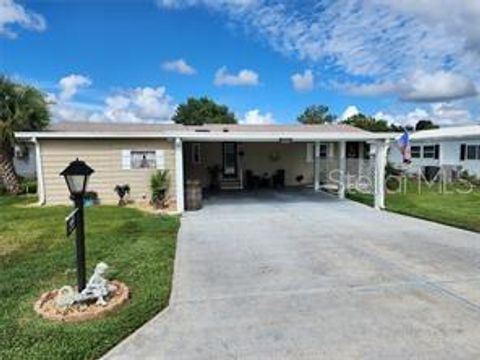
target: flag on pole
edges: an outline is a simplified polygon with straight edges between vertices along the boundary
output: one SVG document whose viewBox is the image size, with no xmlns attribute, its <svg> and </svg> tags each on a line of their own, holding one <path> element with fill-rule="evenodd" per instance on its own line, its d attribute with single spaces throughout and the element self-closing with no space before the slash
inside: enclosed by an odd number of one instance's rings
<svg viewBox="0 0 480 360">
<path fill-rule="evenodd" d="M 410 137 L 407 131 L 405 131 L 403 135 L 396 141 L 398 145 L 403 158 L 403 163 L 406 164 L 410 164 L 411 162 L 411 152 L 410 141 Z"/>
</svg>

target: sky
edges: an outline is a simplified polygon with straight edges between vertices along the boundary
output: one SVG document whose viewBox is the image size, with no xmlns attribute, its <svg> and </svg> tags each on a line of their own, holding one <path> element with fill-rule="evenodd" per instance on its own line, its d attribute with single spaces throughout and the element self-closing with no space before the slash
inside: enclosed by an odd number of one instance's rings
<svg viewBox="0 0 480 360">
<path fill-rule="evenodd" d="M 478 91 L 480 81 L 480 1 L 473 0 L 168 0 L 34 1 L 0 0 L 0 73 L 41 88 L 49 99 L 53 121 L 169 122 L 178 105 L 190 97 L 207 96 L 229 107 L 241 122 L 247 124 L 294 123 L 298 115 L 309 105 L 327 105 L 341 120 L 359 112 L 402 125 L 411 125 L 422 119 L 430 119 L 442 126 L 460 125 L 480 122 L 480 104 Z"/>
</svg>

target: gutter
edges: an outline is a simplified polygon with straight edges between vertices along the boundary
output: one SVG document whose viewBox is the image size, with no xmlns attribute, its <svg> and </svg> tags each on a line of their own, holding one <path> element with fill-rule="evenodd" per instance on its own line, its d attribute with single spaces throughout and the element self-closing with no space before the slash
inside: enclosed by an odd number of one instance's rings
<svg viewBox="0 0 480 360">
<path fill-rule="evenodd" d="M 228 133 L 220 132 L 204 133 L 186 132 L 179 132 L 157 133 L 151 132 L 147 133 L 143 132 L 117 132 L 119 133 L 105 132 L 90 133 L 84 132 L 19 132 L 15 134 L 17 138 L 58 139 L 173 139 L 181 138 L 184 141 L 199 141 L 203 142 L 216 141 L 266 142 L 280 142 L 286 139 L 290 142 L 342 141 L 364 141 L 385 140 L 390 139 L 395 135 L 385 134 L 368 133 L 328 132 L 323 133 L 295 132 L 262 133 L 256 132 L 242 132 Z"/>
<path fill-rule="evenodd" d="M 46 201 L 45 192 L 45 187 L 43 169 L 43 165 L 41 153 L 41 148 L 40 143 L 39 143 L 37 138 L 34 137 L 30 140 L 35 144 L 36 154 L 36 161 L 37 183 L 37 189 L 38 201 L 40 206 L 45 205 Z"/>
</svg>

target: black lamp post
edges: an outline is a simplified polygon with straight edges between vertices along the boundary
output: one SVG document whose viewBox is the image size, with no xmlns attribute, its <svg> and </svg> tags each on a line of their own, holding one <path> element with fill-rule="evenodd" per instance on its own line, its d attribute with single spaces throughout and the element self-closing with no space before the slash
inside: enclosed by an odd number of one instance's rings
<svg viewBox="0 0 480 360">
<path fill-rule="evenodd" d="M 86 284 L 85 255 L 84 215 L 84 197 L 90 175 L 95 171 L 85 163 L 77 158 L 77 159 L 69 164 L 60 174 L 60 175 L 65 177 L 66 184 L 70 193 L 70 198 L 74 201 L 75 207 L 76 243 L 77 274 L 78 290 L 80 292 L 85 288 Z"/>
</svg>

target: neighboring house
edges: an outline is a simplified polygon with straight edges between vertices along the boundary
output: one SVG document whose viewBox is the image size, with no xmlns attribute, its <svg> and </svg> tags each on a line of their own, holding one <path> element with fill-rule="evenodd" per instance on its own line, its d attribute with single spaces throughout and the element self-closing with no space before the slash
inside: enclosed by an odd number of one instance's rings
<svg viewBox="0 0 480 360">
<path fill-rule="evenodd" d="M 33 143 L 25 142 L 21 142 L 15 146 L 14 153 L 14 165 L 16 174 L 22 177 L 30 179 L 34 179 L 36 176 L 36 161 L 35 146 Z"/>
<path fill-rule="evenodd" d="M 90 180 L 89 189 L 97 192 L 102 203 L 115 203 L 117 198 L 113 190 L 116 184 L 129 184 L 131 188 L 131 198 L 135 201 L 149 201 L 149 180 L 152 173 L 158 169 L 168 169 L 170 174 L 169 196 L 175 201 L 179 212 L 184 210 L 184 185 L 187 180 L 199 180 L 203 188 L 207 189 L 211 186 L 213 168 L 218 170 L 218 186 L 222 189 L 244 189 L 251 185 L 252 181 L 289 186 L 310 186 L 318 190 L 323 186 L 330 186 L 332 181 L 327 173 L 338 170 L 338 196 L 344 196 L 347 175 L 361 177 L 363 172 L 374 175 L 371 188 L 375 195 L 377 208 L 383 207 L 383 177 L 388 135 L 371 133 L 350 126 L 334 124 L 318 125 L 219 125 L 187 126 L 170 124 L 64 123 L 54 125 L 46 131 L 16 133 L 17 138 L 23 141 L 33 141 L 36 145 L 39 200 L 43 204 L 68 203 L 67 188 L 59 174 L 75 157 L 85 161 L 96 170 Z M 374 160 L 368 159 L 371 147 L 379 155 Z"/>
<path fill-rule="evenodd" d="M 425 174 L 426 168 L 443 169 L 448 179 L 453 178 L 459 175 L 461 171 L 466 171 L 471 175 L 480 176 L 480 125 L 471 125 L 473 126 L 447 127 L 439 129 L 421 131 L 414 133 L 411 137 L 412 164 L 408 165 L 402 165 L 402 157 L 399 150 L 396 146 L 391 146 L 389 154 L 389 159 L 395 166 L 400 166 L 408 172 L 417 174 L 421 172 Z"/>
</svg>

